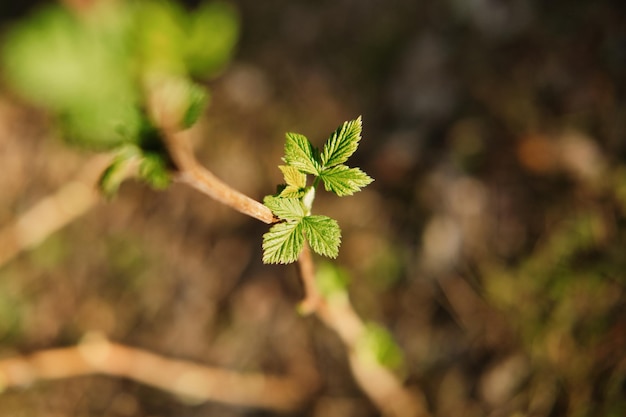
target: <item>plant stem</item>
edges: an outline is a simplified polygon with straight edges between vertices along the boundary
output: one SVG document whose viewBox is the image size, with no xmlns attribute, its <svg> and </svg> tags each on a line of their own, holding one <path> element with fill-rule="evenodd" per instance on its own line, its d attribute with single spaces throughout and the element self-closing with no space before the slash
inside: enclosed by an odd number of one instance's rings
<svg viewBox="0 0 626 417">
<path fill-rule="evenodd" d="M 179 172 L 177 179 L 216 200 L 242 213 L 268 224 L 274 223 L 278 220 L 269 209 L 261 203 L 243 194 L 224 183 L 212 173 L 197 162 L 192 150 L 188 130 L 179 130 L 174 124 L 169 122 L 163 114 L 158 112 L 158 103 L 153 102 L 153 106 L 157 106 L 157 111 L 153 111 L 153 114 L 159 114 L 163 117 L 155 122 L 159 124 L 168 151 Z"/>
<path fill-rule="evenodd" d="M 298 410 L 317 387 L 317 380 L 306 372 L 289 376 L 272 376 L 264 374 L 252 373 L 245 374 L 234 371 L 200 365 L 188 361 L 168 359 L 146 351 L 110 342 L 98 335 L 74 347 L 44 350 L 29 356 L 16 357 L 0 360 L 0 389 L 18 386 L 26 386 L 36 381 L 61 379 L 85 375 L 101 374 L 125 378 L 149 385 L 195 401 L 215 401 L 240 406 L 260 407 L 285 412 Z"/>
</svg>

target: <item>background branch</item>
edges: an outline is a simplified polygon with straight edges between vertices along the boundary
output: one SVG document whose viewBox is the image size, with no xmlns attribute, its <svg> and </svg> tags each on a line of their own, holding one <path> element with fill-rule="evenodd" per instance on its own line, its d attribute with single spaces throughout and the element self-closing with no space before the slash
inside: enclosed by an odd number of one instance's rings
<svg viewBox="0 0 626 417">
<path fill-rule="evenodd" d="M 4 227 L 0 232 L 0 267 L 11 260 L 23 251 L 36 247 L 52 234 L 78 218 L 101 201 L 101 197 L 96 188 L 96 184 L 101 174 L 111 161 L 111 155 L 100 155 L 89 159 L 77 176 L 75 180 L 69 182 L 52 194 L 44 198 L 25 212 L 14 222 Z"/>
<path fill-rule="evenodd" d="M 365 352 L 359 352 L 359 343 L 365 335 L 366 327 L 352 306 L 348 297 L 341 297 L 330 299 L 324 298 L 317 288 L 315 282 L 315 269 L 310 249 L 306 243 L 298 261 L 300 274 L 305 290 L 305 298 L 300 306 L 300 310 L 305 313 L 313 313 L 328 327 L 335 331 L 343 342 L 348 352 L 350 364 L 355 380 L 376 406 L 385 416 L 400 417 L 426 417 L 430 415 L 426 408 L 422 394 L 416 390 L 410 390 L 405 387 L 396 375 Z"/>
<path fill-rule="evenodd" d="M 244 373 L 206 366 L 186 361 L 169 359 L 143 350 L 113 343 L 101 337 L 87 338 L 85 342 L 73 347 L 44 350 L 31 355 L 0 360 L 0 388 L 23 387 L 41 380 L 52 380 L 97 374 L 126 378 L 161 389 L 193 401 L 213 401 L 242 406 L 256 407 L 281 411 L 293 411 L 299 409 L 317 387 L 317 378 L 311 377 L 307 367 L 302 373 L 291 376 L 271 376 L 255 373 Z"/>
</svg>

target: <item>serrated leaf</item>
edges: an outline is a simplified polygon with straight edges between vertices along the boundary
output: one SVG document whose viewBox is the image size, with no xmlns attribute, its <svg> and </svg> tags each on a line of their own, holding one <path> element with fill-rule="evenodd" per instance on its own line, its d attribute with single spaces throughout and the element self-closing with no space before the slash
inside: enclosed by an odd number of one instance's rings
<svg viewBox="0 0 626 417">
<path fill-rule="evenodd" d="M 299 199 L 304 195 L 305 189 L 283 184 L 280 188 L 278 194 L 279 197 L 284 198 L 295 198 Z"/>
<path fill-rule="evenodd" d="M 301 220 L 305 235 L 311 247 L 317 253 L 332 258 L 337 258 L 339 248 L 341 241 L 341 231 L 339 226 L 335 220 L 325 216 L 315 215 L 305 217 Z"/>
<path fill-rule="evenodd" d="M 268 232 L 263 235 L 263 263 L 276 264 L 280 263 L 285 264 L 291 263 L 296 261 L 303 247 L 304 242 L 303 229 L 300 221 L 293 222 L 284 222 L 273 225 Z"/>
<path fill-rule="evenodd" d="M 264 204 L 279 218 L 287 220 L 298 220 L 305 216 L 305 209 L 299 198 L 285 198 L 281 197 L 267 196 L 264 200 Z"/>
<path fill-rule="evenodd" d="M 292 186 L 298 188 L 304 188 L 306 185 L 306 174 L 303 173 L 294 166 L 284 165 L 277 167 L 282 171 L 283 175 L 285 181 L 288 186 Z"/>
<path fill-rule="evenodd" d="M 361 139 L 362 123 L 360 115 L 357 119 L 345 122 L 330 136 L 323 148 L 321 159 L 322 165 L 327 168 L 346 162 L 349 157 L 355 152 Z"/>
<path fill-rule="evenodd" d="M 317 175 L 319 171 L 318 152 L 311 144 L 305 136 L 295 133 L 286 133 L 285 154 L 284 160 L 289 165 L 296 168 L 304 173 L 313 174 Z"/>
<path fill-rule="evenodd" d="M 344 165 L 339 165 L 323 171 L 320 176 L 324 183 L 325 189 L 333 192 L 339 196 L 344 196 L 351 195 L 359 191 L 364 187 L 371 183 L 374 180 L 364 172 L 358 168 L 350 168 Z"/>
</svg>

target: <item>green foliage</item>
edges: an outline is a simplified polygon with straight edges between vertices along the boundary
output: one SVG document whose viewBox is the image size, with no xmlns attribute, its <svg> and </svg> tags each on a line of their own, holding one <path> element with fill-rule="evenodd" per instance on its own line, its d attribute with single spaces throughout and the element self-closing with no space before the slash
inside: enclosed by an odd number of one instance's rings
<svg viewBox="0 0 626 417">
<path fill-rule="evenodd" d="M 321 153 L 302 134 L 286 133 L 284 162 L 288 165 L 279 166 L 285 181 L 280 187 L 277 195 L 265 197 L 264 203 L 282 222 L 272 226 L 264 236 L 263 248 L 264 254 L 263 261 L 267 263 L 290 263 L 296 261 L 303 247 L 305 238 L 315 253 L 332 258 L 337 257 L 341 239 L 341 230 L 336 221 L 326 216 L 311 215 L 311 209 L 315 195 L 315 188 L 320 178 L 324 183 L 325 189 L 341 196 L 351 195 L 374 181 L 358 168 L 350 168 L 342 164 L 356 151 L 361 135 L 361 117 L 352 121 L 346 122 L 333 133 L 326 143 Z M 307 173 L 316 176 L 312 186 L 307 187 Z"/>
<path fill-rule="evenodd" d="M 171 176 L 167 162 L 162 154 L 154 152 L 147 152 L 144 153 L 139 166 L 139 176 L 150 185 L 154 188 L 159 189 L 165 189 L 171 184 Z"/>
<path fill-rule="evenodd" d="M 84 22 L 62 8 L 50 7 L 43 9 L 8 34 L 2 53 L 6 76 L 11 86 L 23 94 L 26 98 L 55 112 L 62 118 L 62 124 L 74 142 L 80 143 L 86 141 L 94 148 L 109 148 L 135 138 L 140 126 L 140 113 L 138 107 L 138 90 L 132 78 L 130 57 L 124 45 L 125 41 L 123 33 L 128 27 L 126 20 L 116 9 L 102 7 L 100 19 Z"/>
<path fill-rule="evenodd" d="M 112 162 L 103 173 L 99 180 L 99 187 L 106 197 L 110 198 L 116 194 L 121 184 L 127 178 L 127 173 L 135 162 L 140 158 L 140 151 L 137 147 L 128 145 L 129 146 L 122 147 L 117 153 Z"/>
<path fill-rule="evenodd" d="M 321 156 L 322 165 L 328 168 L 344 163 L 356 150 L 361 137 L 362 121 L 361 116 L 356 119 L 346 122 L 333 133 L 324 146 Z"/>
<path fill-rule="evenodd" d="M 404 361 L 402 351 L 396 343 L 388 330 L 381 326 L 373 323 L 368 323 L 364 332 L 357 344 L 357 354 L 361 357 L 365 359 L 369 358 L 391 369 L 401 369 Z"/>
<path fill-rule="evenodd" d="M 325 299 L 333 300 L 338 297 L 342 298 L 347 296 L 347 287 L 349 283 L 349 275 L 345 270 L 329 262 L 321 262 L 317 265 L 316 272 L 316 286 Z"/>
<path fill-rule="evenodd" d="M 291 263 L 296 261 L 303 247 L 305 237 L 315 252 L 334 258 L 337 256 L 340 239 L 340 229 L 335 221 L 325 216 L 311 216 L 306 214 L 307 211 L 301 199 L 297 198 L 286 198 L 267 196 L 264 200 L 264 204 L 278 217 L 284 221 L 274 225 L 264 235 L 263 247 L 264 251 L 263 262 L 268 263 Z"/>
<path fill-rule="evenodd" d="M 285 264 L 292 263 L 296 261 L 303 247 L 304 241 L 303 229 L 300 221 L 293 221 L 275 224 L 271 227 L 270 231 L 264 234 L 263 239 L 263 263 L 281 263 Z"/>
<path fill-rule="evenodd" d="M 174 1 L 145 1 L 129 2 L 96 2 L 81 16 L 58 6 L 48 6 L 37 11 L 8 31 L 0 55 L 7 83 L 25 98 L 45 108 L 57 117 L 65 137 L 70 143 L 97 150 L 114 149 L 131 145 L 142 148 L 141 177 L 160 189 L 170 182 L 165 170 L 167 157 L 164 146 L 144 149 L 144 144 L 152 142 L 142 136 L 158 130 L 146 109 L 150 108 L 146 92 L 157 90 L 162 107 L 177 117 L 174 121 L 182 128 L 188 128 L 199 119 L 207 100 L 206 89 L 192 80 L 196 78 L 206 79 L 217 75 L 230 58 L 238 36 L 237 15 L 231 6 L 220 2 L 202 4 L 194 10 L 187 11 Z M 120 184 L 114 179 L 127 162 L 119 155 L 101 181 L 105 193 L 113 193 Z"/>
<path fill-rule="evenodd" d="M 320 173 L 320 178 L 323 180 L 326 191 L 331 191 L 340 196 L 346 196 L 351 195 L 358 191 L 372 182 L 372 179 L 366 174 L 358 168 L 350 168 L 344 165 L 339 165 L 325 170 Z"/>
<path fill-rule="evenodd" d="M 320 169 L 317 155 L 319 154 L 309 141 L 304 135 L 293 133 L 287 133 L 286 136 L 284 161 L 290 166 L 295 168 L 305 174 L 311 174 L 318 175 Z"/>
</svg>

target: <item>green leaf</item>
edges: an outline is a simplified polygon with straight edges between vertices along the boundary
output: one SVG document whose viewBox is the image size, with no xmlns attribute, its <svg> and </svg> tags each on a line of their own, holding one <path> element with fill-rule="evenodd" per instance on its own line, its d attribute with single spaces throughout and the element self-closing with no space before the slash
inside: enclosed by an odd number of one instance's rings
<svg viewBox="0 0 626 417">
<path fill-rule="evenodd" d="M 140 163 L 139 172 L 140 177 L 144 180 L 151 186 L 156 189 L 165 189 L 171 184 L 171 175 L 168 169 L 167 164 L 162 156 L 157 153 L 151 152 L 144 153 L 144 155 Z"/>
<path fill-rule="evenodd" d="M 357 119 L 345 122 L 330 136 L 323 148 L 321 159 L 322 165 L 327 168 L 346 162 L 349 157 L 355 152 L 361 139 L 362 123 L 360 115 Z"/>
<path fill-rule="evenodd" d="M 133 146 L 125 146 L 118 152 L 116 156 L 100 177 L 98 184 L 100 189 L 107 198 L 113 197 L 117 192 L 121 184 L 129 175 L 128 173 L 133 164 L 136 162 L 140 155 L 139 150 Z"/>
<path fill-rule="evenodd" d="M 202 114 L 207 102 L 207 94 L 204 88 L 194 83 L 190 83 L 188 94 L 188 107 L 183 117 L 182 124 L 184 128 L 188 128 L 195 124 L 196 122 Z"/>
<path fill-rule="evenodd" d="M 344 196 L 351 195 L 359 191 L 374 180 L 358 168 L 350 168 L 344 165 L 339 165 L 323 171 L 320 176 L 324 183 L 325 189 L 333 192 L 339 196 Z"/>
<path fill-rule="evenodd" d="M 302 218 L 302 223 L 306 237 L 311 247 L 317 253 L 332 258 L 336 258 L 338 254 L 338 250 L 341 242 L 341 230 L 335 220 L 325 216 L 314 215 Z"/>
<path fill-rule="evenodd" d="M 305 189 L 292 186 L 284 184 L 282 184 L 279 188 L 278 196 L 282 198 L 295 198 L 300 199 L 304 194 L 305 193 Z"/>
<path fill-rule="evenodd" d="M 280 165 L 282 166 L 277 167 L 282 171 L 286 184 L 298 188 L 302 188 L 306 187 L 306 174 L 303 173 L 295 167 L 286 165 L 288 166 Z"/>
<path fill-rule="evenodd" d="M 386 328 L 374 323 L 368 323 L 364 332 L 357 342 L 357 355 L 364 359 L 372 359 L 376 362 L 390 369 L 395 370 L 401 369 L 404 362 L 404 358 L 401 350 L 394 340 L 392 335 Z"/>
<path fill-rule="evenodd" d="M 340 300 L 347 296 L 347 290 L 350 279 L 349 275 L 346 270 L 342 269 L 333 262 L 325 261 L 317 263 L 316 274 L 316 285 L 321 294 L 328 299 Z"/>
<path fill-rule="evenodd" d="M 319 171 L 318 152 L 311 144 L 305 136 L 295 133 L 286 133 L 285 154 L 284 160 L 289 165 L 296 168 L 304 173 L 317 175 Z"/>
<path fill-rule="evenodd" d="M 284 165 L 279 167 L 283 174 L 286 184 L 283 184 L 279 189 L 278 195 L 281 197 L 292 198 L 300 198 L 304 195 L 306 184 L 306 175 L 293 166 Z"/>
<path fill-rule="evenodd" d="M 264 198 L 264 204 L 279 218 L 287 220 L 298 220 L 305 216 L 305 209 L 299 198 L 287 198 L 268 196 Z"/>
<path fill-rule="evenodd" d="M 221 71 L 231 57 L 239 35 L 239 19 L 235 8 L 230 4 L 220 1 L 203 2 L 191 15 L 185 42 L 180 45 L 184 48 L 187 66 L 192 75 L 202 78 L 212 77 Z"/>
<path fill-rule="evenodd" d="M 280 263 L 285 264 L 291 263 L 296 261 L 303 247 L 304 240 L 302 224 L 299 220 L 294 222 L 284 222 L 273 225 L 268 232 L 263 235 L 263 263 L 276 264 Z"/>
</svg>

